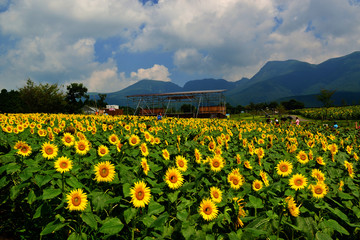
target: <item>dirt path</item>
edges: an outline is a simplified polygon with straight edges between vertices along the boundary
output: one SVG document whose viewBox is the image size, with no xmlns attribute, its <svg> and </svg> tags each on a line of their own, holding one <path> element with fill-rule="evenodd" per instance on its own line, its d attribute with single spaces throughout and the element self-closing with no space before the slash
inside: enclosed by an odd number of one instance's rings
<svg viewBox="0 0 360 240">
<path fill-rule="evenodd" d="M 297 116 L 298 117 L 301 123 L 302 122 L 306 122 L 310 120 L 299 117 L 301 116 L 294 115 L 288 115 L 291 116 L 293 119 L 294 122 Z"/>
</svg>

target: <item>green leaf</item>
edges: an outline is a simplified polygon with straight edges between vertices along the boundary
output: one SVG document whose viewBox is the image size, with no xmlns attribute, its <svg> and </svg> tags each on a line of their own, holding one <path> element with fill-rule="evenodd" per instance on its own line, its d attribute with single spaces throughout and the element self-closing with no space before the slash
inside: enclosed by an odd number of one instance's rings
<svg viewBox="0 0 360 240">
<path fill-rule="evenodd" d="M 92 228 L 96 230 L 97 230 L 97 221 L 95 219 L 94 214 L 90 212 L 86 212 L 86 213 L 81 214 L 81 217 L 84 222 Z"/>
<path fill-rule="evenodd" d="M 349 232 L 336 221 L 332 219 L 328 219 L 330 220 L 324 221 L 324 224 L 330 228 L 331 228 L 339 232 L 340 233 L 347 235 L 349 235 Z"/>
<path fill-rule="evenodd" d="M 0 181 L 0 188 L 2 188 L 6 186 L 9 182 L 6 177 L 7 176 L 5 176 L 1 178 Z"/>
<path fill-rule="evenodd" d="M 318 231 L 315 236 L 316 240 L 332 240 L 332 237 L 325 233 Z"/>
<path fill-rule="evenodd" d="M 65 226 L 69 224 L 67 223 L 60 223 L 58 219 L 54 221 L 47 224 L 40 234 L 41 236 L 49 234 L 55 232 L 59 230 Z"/>
<path fill-rule="evenodd" d="M 175 202 L 178 198 L 178 193 L 179 195 L 180 191 L 176 191 L 172 193 L 169 193 L 167 194 L 169 199 L 171 203 Z"/>
<path fill-rule="evenodd" d="M 29 183 L 24 183 L 17 185 L 13 186 L 10 190 L 10 199 L 14 201 L 20 193 L 20 192 L 24 187 L 29 186 Z"/>
<path fill-rule="evenodd" d="M 36 196 L 33 190 L 31 189 L 28 195 L 28 202 L 30 205 L 36 200 Z"/>
<path fill-rule="evenodd" d="M 195 227 L 187 222 L 183 222 L 183 223 L 182 227 L 181 232 L 185 239 L 191 239 L 191 238 L 195 233 Z"/>
<path fill-rule="evenodd" d="M 103 224 L 99 230 L 99 232 L 109 235 L 114 235 L 120 232 L 124 226 L 120 220 L 121 219 L 115 218 L 106 218 L 108 219 L 104 220 Z"/>
<path fill-rule="evenodd" d="M 78 180 L 78 179 L 72 176 L 70 178 L 66 179 L 66 183 L 73 188 L 78 189 L 76 188 L 80 188 L 82 189 L 86 187 L 81 183 Z"/>
<path fill-rule="evenodd" d="M 250 195 L 249 198 L 250 203 L 250 207 L 257 208 L 263 208 L 264 206 L 261 199 L 259 198 L 253 197 L 255 196 Z"/>
<path fill-rule="evenodd" d="M 7 170 L 7 174 L 11 174 L 15 172 L 20 171 L 21 167 L 22 166 L 20 166 L 15 163 L 10 163 L 7 165 L 6 172 Z"/>
<path fill-rule="evenodd" d="M 159 228 L 159 227 L 163 227 L 165 223 L 170 215 L 166 212 L 164 213 L 157 218 L 152 224 L 150 227 Z"/>
<path fill-rule="evenodd" d="M 186 221 L 189 214 L 186 210 L 181 210 L 183 211 L 179 211 L 176 216 L 179 220 L 183 222 Z"/>
<path fill-rule="evenodd" d="M 39 218 L 41 216 L 41 212 L 42 210 L 43 204 L 41 205 L 37 208 L 33 217 L 33 219 Z"/>
<path fill-rule="evenodd" d="M 162 213 L 165 209 L 165 207 L 158 203 L 154 201 L 150 201 L 148 208 L 148 214 L 147 214 L 148 216 L 155 215 Z"/>
<path fill-rule="evenodd" d="M 84 233 L 78 234 L 80 233 L 74 232 L 68 237 L 68 239 L 66 240 L 85 240 L 87 239 L 87 235 Z"/>
<path fill-rule="evenodd" d="M 123 191 L 124 197 L 130 197 L 130 191 L 131 185 L 128 183 L 124 183 L 123 186 Z"/>
<path fill-rule="evenodd" d="M 36 176 L 35 174 L 35 183 L 40 187 L 41 187 L 46 184 L 53 179 L 52 178 L 52 177 L 48 175 L 41 175 L 37 174 Z"/>
<path fill-rule="evenodd" d="M 45 200 L 46 200 L 54 198 L 60 194 L 61 194 L 62 190 L 61 192 L 61 189 L 57 189 L 51 188 L 49 189 L 44 189 L 42 197 L 44 201 Z"/>
<path fill-rule="evenodd" d="M 124 211 L 124 216 L 126 224 L 127 224 L 136 216 L 137 210 L 138 209 L 132 208 L 128 208 L 128 209 Z"/>
<path fill-rule="evenodd" d="M 19 176 L 23 182 L 24 181 L 25 181 L 32 177 L 32 174 L 33 176 L 31 169 L 29 168 L 27 168 L 23 170 L 19 175 Z"/>
<path fill-rule="evenodd" d="M 143 224 L 147 227 L 150 227 L 151 225 L 155 220 L 155 219 L 149 216 L 144 216 L 142 219 Z"/>
<path fill-rule="evenodd" d="M 96 211 L 103 209 L 108 205 L 107 203 L 111 198 L 107 193 L 101 192 L 93 192 L 90 194 L 92 198 L 92 202 Z"/>
</svg>

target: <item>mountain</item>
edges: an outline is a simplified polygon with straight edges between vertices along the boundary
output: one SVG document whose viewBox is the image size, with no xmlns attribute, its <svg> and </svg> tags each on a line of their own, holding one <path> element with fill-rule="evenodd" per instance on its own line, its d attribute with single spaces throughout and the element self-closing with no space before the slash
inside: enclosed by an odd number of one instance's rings
<svg viewBox="0 0 360 240">
<path fill-rule="evenodd" d="M 226 99 L 232 106 L 242 105 L 244 106 L 250 103 L 269 102 L 275 101 L 279 102 L 294 99 L 304 102 L 306 107 L 321 106 L 321 103 L 316 98 L 321 89 L 332 90 L 336 90 L 333 99 L 335 104 L 340 105 L 345 103 L 349 104 L 360 103 L 360 50 L 345 56 L 330 59 L 319 64 L 312 64 L 295 60 L 277 61 L 269 61 L 250 79 L 244 78 L 235 82 L 231 82 L 224 79 L 209 79 L 193 80 L 189 81 L 182 87 L 170 82 L 166 82 L 151 80 L 142 80 L 124 89 L 117 92 L 107 94 L 106 101 L 110 104 L 127 105 L 127 95 L 148 94 L 191 91 L 227 89 L 225 93 Z"/>
</svg>

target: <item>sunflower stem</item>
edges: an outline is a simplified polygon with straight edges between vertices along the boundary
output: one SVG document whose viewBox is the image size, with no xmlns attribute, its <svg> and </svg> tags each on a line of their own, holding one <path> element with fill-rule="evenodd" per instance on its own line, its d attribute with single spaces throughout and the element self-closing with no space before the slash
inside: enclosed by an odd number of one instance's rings
<svg viewBox="0 0 360 240">
<path fill-rule="evenodd" d="M 64 195 L 64 171 L 62 174 L 62 192 Z"/>
<path fill-rule="evenodd" d="M 279 220 L 278 225 L 277 232 L 276 237 L 277 235 L 276 239 L 278 240 L 279 238 L 280 231 L 281 221 L 283 216 L 284 210 L 282 209 Z"/>
</svg>

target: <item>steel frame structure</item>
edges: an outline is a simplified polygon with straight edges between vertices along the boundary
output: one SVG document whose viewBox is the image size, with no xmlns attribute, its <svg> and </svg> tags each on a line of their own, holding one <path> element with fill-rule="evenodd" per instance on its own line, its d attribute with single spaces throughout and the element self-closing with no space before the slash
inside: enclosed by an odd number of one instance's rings
<svg viewBox="0 0 360 240">
<path fill-rule="evenodd" d="M 226 102 L 224 94 L 226 90 L 222 89 L 223 90 L 208 90 L 200 91 L 178 92 L 154 94 L 143 94 L 126 96 L 129 107 L 129 101 L 135 107 L 134 116 L 139 110 L 139 115 L 155 116 L 161 113 L 165 116 L 192 117 L 198 118 L 199 117 L 225 117 L 226 113 Z M 179 104 L 183 104 L 187 103 L 195 107 L 196 112 L 182 113 L 175 111 L 179 108 Z"/>
</svg>

